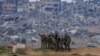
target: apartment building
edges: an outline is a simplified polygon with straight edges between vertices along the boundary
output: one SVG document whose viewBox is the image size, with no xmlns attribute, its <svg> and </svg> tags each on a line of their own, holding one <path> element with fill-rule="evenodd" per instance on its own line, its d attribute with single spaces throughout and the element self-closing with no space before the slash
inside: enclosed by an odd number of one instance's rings
<svg viewBox="0 0 100 56">
<path fill-rule="evenodd" d="M 18 0 L 17 7 L 17 12 L 20 13 L 27 13 L 28 11 L 28 6 L 29 0 Z"/>
<path fill-rule="evenodd" d="M 52 13 L 53 15 L 57 14 L 55 15 L 59 14 L 59 13 L 61 9 L 61 0 L 40 0 L 41 6 L 41 11 L 44 11 L 48 13 Z"/>
<path fill-rule="evenodd" d="M 2 8 L 2 12 L 5 13 L 13 13 L 17 12 L 17 1 L 19 0 L 3 0 Z"/>
</svg>

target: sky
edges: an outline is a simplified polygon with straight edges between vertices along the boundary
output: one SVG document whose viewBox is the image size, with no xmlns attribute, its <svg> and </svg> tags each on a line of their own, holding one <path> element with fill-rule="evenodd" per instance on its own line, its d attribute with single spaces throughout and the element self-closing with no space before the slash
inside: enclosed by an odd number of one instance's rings
<svg viewBox="0 0 100 56">
<path fill-rule="evenodd" d="M 71 2 L 71 0 L 67 0 L 68 1 L 66 2 Z M 32 2 L 37 0 L 30 0 Z M 62 1 L 66 1 L 66 0 L 62 0 Z"/>
</svg>

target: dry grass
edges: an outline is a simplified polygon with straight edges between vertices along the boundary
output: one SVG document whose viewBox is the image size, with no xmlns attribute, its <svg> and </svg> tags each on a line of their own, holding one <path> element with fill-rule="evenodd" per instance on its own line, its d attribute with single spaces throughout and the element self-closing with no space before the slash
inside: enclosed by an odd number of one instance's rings
<svg viewBox="0 0 100 56">
<path fill-rule="evenodd" d="M 78 49 L 71 49 L 73 50 L 69 52 L 67 51 L 59 51 L 57 52 L 49 50 L 41 51 L 42 50 L 32 51 L 28 52 L 26 56 L 100 56 L 100 48 L 80 48 Z"/>
<path fill-rule="evenodd" d="M 66 51 L 59 51 L 57 52 L 50 50 L 41 51 L 40 49 L 36 49 L 29 51 L 27 51 L 27 55 L 24 55 L 25 56 L 100 56 L 100 48 L 79 48 L 77 49 L 72 49 L 70 52 Z M 0 56 L 10 56 L 6 54 L 3 54 L 1 55 L 0 53 Z M 17 55 L 20 56 L 21 56 L 21 55 Z M 23 56 L 23 55 L 22 55 L 22 56 Z"/>
</svg>

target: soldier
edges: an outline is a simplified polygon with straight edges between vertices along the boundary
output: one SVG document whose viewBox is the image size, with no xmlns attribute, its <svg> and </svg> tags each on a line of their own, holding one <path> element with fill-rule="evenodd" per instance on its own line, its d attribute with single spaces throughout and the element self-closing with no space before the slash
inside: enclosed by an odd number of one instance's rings
<svg viewBox="0 0 100 56">
<path fill-rule="evenodd" d="M 63 38 L 65 49 L 69 49 L 67 50 L 70 51 L 70 49 L 71 37 L 67 34 L 65 32 L 65 37 Z"/>
<path fill-rule="evenodd" d="M 70 51 L 70 47 L 71 39 L 69 35 L 67 34 L 66 34 L 63 36 L 59 36 L 57 30 L 55 33 L 51 33 L 47 35 L 43 34 L 44 35 L 40 34 L 39 34 L 41 38 L 41 48 L 44 49 L 44 48 L 55 49 L 57 52 L 61 47 L 62 51 L 64 49 L 68 49 L 68 51 Z"/>
<path fill-rule="evenodd" d="M 60 40 L 60 38 L 57 31 L 55 31 L 54 38 L 53 37 L 54 41 L 54 45 L 56 46 L 54 46 L 56 50 L 56 51 L 60 49 L 60 44 L 59 46 Z"/>
<path fill-rule="evenodd" d="M 40 34 L 39 35 L 41 38 L 41 47 L 43 51 L 45 47 L 46 49 L 47 47 L 47 39 L 45 35 L 43 34 L 44 35 Z"/>
</svg>

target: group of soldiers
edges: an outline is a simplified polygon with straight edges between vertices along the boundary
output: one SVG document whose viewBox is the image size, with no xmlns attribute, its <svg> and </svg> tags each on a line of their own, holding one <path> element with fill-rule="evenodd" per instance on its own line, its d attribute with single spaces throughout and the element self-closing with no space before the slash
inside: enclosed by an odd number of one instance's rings
<svg viewBox="0 0 100 56">
<path fill-rule="evenodd" d="M 69 35 L 65 33 L 63 36 L 59 35 L 59 33 L 57 32 L 53 33 L 45 34 L 39 34 L 39 35 L 41 38 L 41 46 L 42 50 L 47 49 L 54 49 L 55 51 L 62 50 L 66 50 L 66 48 L 69 52 L 70 51 L 70 47 L 71 39 Z"/>
</svg>

